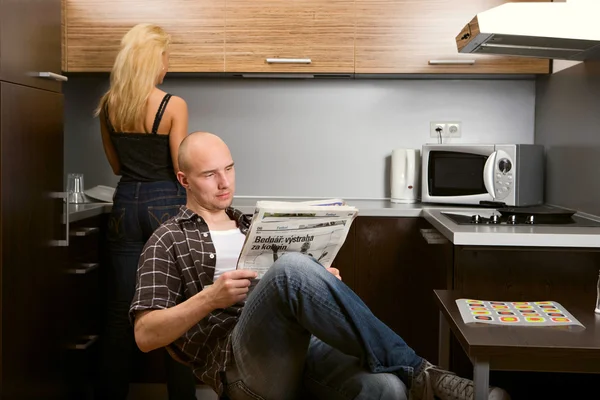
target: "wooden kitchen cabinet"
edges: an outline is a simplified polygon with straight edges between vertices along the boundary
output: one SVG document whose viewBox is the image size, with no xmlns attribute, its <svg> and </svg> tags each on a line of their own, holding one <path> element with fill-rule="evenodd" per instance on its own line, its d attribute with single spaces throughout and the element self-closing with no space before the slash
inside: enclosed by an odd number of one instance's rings
<svg viewBox="0 0 600 400">
<path fill-rule="evenodd" d="M 269 72 L 328 73 L 354 73 L 354 0 L 303 0 L 293 1 L 271 0 L 227 0 L 226 9 L 226 27 L 225 68 L 226 72 Z M 300 59 L 305 61 L 290 62 L 290 59 Z M 268 60 L 274 59 L 271 64 Z"/>
<path fill-rule="evenodd" d="M 64 325 L 67 318 L 63 304 L 66 279 L 63 268 L 64 260 L 58 241 L 64 239 L 64 231 L 60 229 L 63 206 L 62 198 L 56 198 L 63 185 L 63 94 L 8 82 L 0 82 L 0 381 L 0 399 L 64 399 Z"/>
<path fill-rule="evenodd" d="M 356 263 L 355 291 L 376 316 L 402 337 L 418 354 L 433 362 L 437 362 L 439 313 L 434 298 L 433 289 L 450 289 L 452 285 L 452 263 L 453 245 L 438 232 L 423 218 L 377 217 L 358 217 L 356 221 L 355 253 Z"/>
<path fill-rule="evenodd" d="M 69 246 L 65 248 L 67 261 L 65 268 L 65 273 L 68 279 L 67 288 L 64 292 L 65 311 L 68 315 L 67 322 L 65 326 L 66 366 L 68 388 L 67 399 L 78 400 L 92 399 L 92 389 L 99 362 L 100 348 L 104 326 L 107 295 L 106 245 L 104 240 L 107 223 L 107 213 L 77 221 L 70 224 L 70 235 Z"/>
<path fill-rule="evenodd" d="M 506 0 L 473 0 L 469 1 L 451 0 L 356 0 L 356 74 L 396 73 L 401 74 L 452 74 L 456 73 L 465 74 L 544 74 L 549 73 L 550 64 L 549 60 L 517 57 L 459 54 L 456 47 L 455 38 L 463 27 L 478 13 L 507 2 Z M 449 61 L 440 65 L 428 65 L 431 60 Z M 473 65 L 456 64 L 457 61 L 475 60 Z M 549 0 L 522 0 L 527 1 L 549 2 Z"/>
<path fill-rule="evenodd" d="M 62 0 L 63 12 L 63 51 L 62 70 L 70 72 L 105 72 L 111 70 L 123 36 L 130 28 L 139 23 L 145 22 L 158 24 L 171 34 L 170 59 L 170 72 L 224 72 L 224 52 L 225 0 L 180 0 L 158 1 L 126 0 Z"/>
<path fill-rule="evenodd" d="M 456 0 L 302 0 L 293 1 L 271 0 L 159 0 L 148 2 L 137 0 L 62 0 L 62 70 L 68 72 L 106 72 L 111 70 L 122 37 L 131 27 L 140 22 L 153 22 L 165 28 L 172 36 L 170 72 L 283 73 L 370 74 L 544 74 L 550 71 L 550 60 L 519 57 L 461 54 L 456 51 L 455 36 L 477 13 L 501 4 L 507 0 L 460 1 Z M 457 64 L 452 62 L 474 60 L 474 65 Z M 440 65 L 429 65 L 434 60 L 445 62 Z"/>
<path fill-rule="evenodd" d="M 47 0 L 43 1 L 31 0 L 1 0 L 0 5 L 0 81 L 10 82 L 41 89 L 57 92 L 61 92 L 61 82 L 44 77 L 40 77 L 40 73 L 49 73 L 60 74 L 61 66 L 60 52 L 61 44 L 61 14 L 60 0 Z"/>
</svg>

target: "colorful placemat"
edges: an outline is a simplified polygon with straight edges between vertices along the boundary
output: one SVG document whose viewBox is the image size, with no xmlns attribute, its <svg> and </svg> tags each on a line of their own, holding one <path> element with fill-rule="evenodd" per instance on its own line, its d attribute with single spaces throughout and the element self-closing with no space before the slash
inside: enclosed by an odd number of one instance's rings
<svg viewBox="0 0 600 400">
<path fill-rule="evenodd" d="M 559 303 L 554 301 L 519 302 L 499 301 L 490 301 L 463 298 L 455 300 L 463 319 L 464 323 L 480 323 L 507 326 L 562 326 L 569 325 L 585 327 Z"/>
</svg>

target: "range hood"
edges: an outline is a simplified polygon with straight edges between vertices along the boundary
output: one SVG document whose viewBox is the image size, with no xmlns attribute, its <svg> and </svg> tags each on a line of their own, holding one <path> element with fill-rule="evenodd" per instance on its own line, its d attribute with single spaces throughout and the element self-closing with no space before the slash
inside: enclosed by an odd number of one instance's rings
<svg viewBox="0 0 600 400">
<path fill-rule="evenodd" d="M 462 30 L 456 38 L 457 48 L 460 53 L 505 55 L 579 61 L 600 59 L 600 0 L 572 0 L 565 2 L 515 2 L 507 3 L 477 14 Z"/>
</svg>

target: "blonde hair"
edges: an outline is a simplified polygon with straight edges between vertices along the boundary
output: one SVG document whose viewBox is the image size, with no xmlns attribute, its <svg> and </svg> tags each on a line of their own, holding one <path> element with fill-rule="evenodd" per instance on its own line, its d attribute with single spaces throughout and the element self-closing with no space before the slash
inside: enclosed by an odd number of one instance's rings
<svg viewBox="0 0 600 400">
<path fill-rule="evenodd" d="M 107 106 L 110 111 L 112 124 L 116 132 L 133 132 L 143 126 L 147 101 L 152 91 L 158 82 L 158 78 L 163 70 L 162 56 L 170 42 L 170 37 L 160 26 L 144 23 L 135 26 L 128 31 L 121 40 L 120 50 L 115 60 L 110 76 L 110 88 L 102 97 L 96 110 L 96 117 Z"/>
</svg>

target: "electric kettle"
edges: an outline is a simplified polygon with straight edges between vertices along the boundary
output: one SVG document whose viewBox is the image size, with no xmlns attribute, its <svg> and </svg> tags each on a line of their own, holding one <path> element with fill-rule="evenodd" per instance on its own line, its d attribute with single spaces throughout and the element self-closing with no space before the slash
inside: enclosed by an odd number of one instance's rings
<svg viewBox="0 0 600 400">
<path fill-rule="evenodd" d="M 392 151 L 391 164 L 391 202 L 396 203 L 414 203 L 418 201 L 418 196 L 420 193 L 420 150 L 416 149 L 399 148 Z"/>
</svg>

